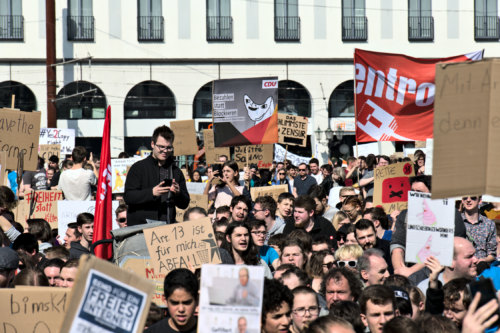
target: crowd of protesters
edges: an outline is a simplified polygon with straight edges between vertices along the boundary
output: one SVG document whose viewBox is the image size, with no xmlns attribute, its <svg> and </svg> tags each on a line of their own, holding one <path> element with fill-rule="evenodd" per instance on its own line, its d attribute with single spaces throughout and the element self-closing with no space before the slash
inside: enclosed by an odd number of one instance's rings
<svg viewBox="0 0 500 333">
<path fill-rule="evenodd" d="M 397 159 L 382 155 L 332 160 L 322 166 L 316 158 L 296 166 L 287 160 L 274 162 L 270 169 L 258 169 L 256 165 L 242 166 L 222 155 L 218 164 L 207 165 L 201 160 L 183 173 L 173 158 L 174 133 L 165 125 L 153 132 L 150 155 L 134 164 L 128 173 L 124 194 L 115 213 L 119 228 L 146 224 L 148 219 L 175 223 L 176 209 L 185 210 L 183 221 L 210 217 L 223 264 L 263 266 L 265 273 L 264 291 L 262 302 L 261 332 L 285 332 L 488 332 L 497 330 L 498 304 L 496 300 L 481 305 L 479 295 L 470 294 L 468 286 L 471 281 L 490 278 L 496 290 L 500 289 L 500 256 L 497 245 L 500 228 L 500 204 L 483 202 L 481 196 L 471 194 L 456 202 L 453 260 L 451 266 L 444 266 L 432 255 L 423 263 L 414 264 L 405 262 L 407 211 L 387 212 L 373 205 L 374 169 L 402 161 L 415 163 L 416 176 L 410 178 L 412 191 L 431 193 L 432 179 L 425 172 L 425 154 L 418 150 L 412 158 Z M 91 200 L 95 194 L 99 162 L 82 147 L 75 147 L 71 156 L 60 163 L 57 159 L 39 160 L 37 171 L 24 172 L 20 185 L 16 185 L 16 177 L 9 175 L 11 186 L 0 186 L 0 288 L 23 285 L 71 288 L 78 274 L 78 259 L 84 254 L 91 254 L 94 220 L 93 214 L 82 212 L 70 224 L 62 240 L 44 219 L 30 219 L 23 225 L 13 217 L 16 204 L 31 190 L 61 189 L 66 200 Z M 200 272 L 188 267 L 172 270 L 164 279 L 166 310 L 152 305 L 145 332 L 196 332 Z M 209 209 L 190 207 L 186 182 L 205 182 L 204 192 L 209 197 Z M 289 188 L 274 199 L 270 196 L 250 197 L 251 188 L 284 184 Z M 247 323 L 244 316 L 231 331 L 247 332 Z"/>
</svg>

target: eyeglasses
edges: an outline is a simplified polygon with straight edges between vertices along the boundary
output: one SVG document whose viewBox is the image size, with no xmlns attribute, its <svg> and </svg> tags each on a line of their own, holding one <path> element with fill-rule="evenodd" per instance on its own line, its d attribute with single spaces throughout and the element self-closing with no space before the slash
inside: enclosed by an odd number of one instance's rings
<svg viewBox="0 0 500 333">
<path fill-rule="evenodd" d="M 155 143 L 155 146 L 161 151 L 173 151 L 174 147 L 172 146 L 167 146 L 159 145 Z"/>
<path fill-rule="evenodd" d="M 266 234 L 266 232 L 264 231 L 252 231 L 251 233 L 258 236 L 265 236 Z"/>
<path fill-rule="evenodd" d="M 301 171 L 305 171 L 308 169 L 302 168 L 303 169 L 300 168 L 297 170 Z"/>
<path fill-rule="evenodd" d="M 252 212 L 257 212 L 264 211 L 267 209 L 252 209 Z"/>
<path fill-rule="evenodd" d="M 329 263 L 324 263 L 322 264 L 323 266 L 329 268 L 327 269 L 331 269 L 335 263 L 333 262 L 327 262 Z"/>
<path fill-rule="evenodd" d="M 357 266 L 357 260 L 352 260 L 346 261 L 338 260 L 336 264 L 337 264 L 338 267 L 342 268 L 348 266 L 353 268 Z"/>
<path fill-rule="evenodd" d="M 469 196 L 467 197 L 463 197 L 462 200 L 464 200 L 464 201 L 469 199 L 469 198 L 473 201 L 475 201 L 479 198 L 476 196 Z"/>
<path fill-rule="evenodd" d="M 285 175 L 285 173 L 280 173 L 277 175 Z"/>
<path fill-rule="evenodd" d="M 308 311 L 311 315 L 318 315 L 319 313 L 319 307 L 317 306 L 311 306 L 313 307 L 305 308 L 303 307 L 295 309 L 292 312 L 296 315 L 300 316 L 300 317 L 304 316 Z"/>
<path fill-rule="evenodd" d="M 119 218 L 118 217 L 117 222 L 122 223 L 127 222 L 127 218 Z"/>
</svg>

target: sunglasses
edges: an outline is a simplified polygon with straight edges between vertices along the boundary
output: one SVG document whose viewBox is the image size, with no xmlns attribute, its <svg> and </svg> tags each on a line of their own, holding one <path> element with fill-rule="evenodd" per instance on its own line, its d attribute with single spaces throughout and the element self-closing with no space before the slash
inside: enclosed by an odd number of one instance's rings
<svg viewBox="0 0 500 333">
<path fill-rule="evenodd" d="M 346 261 L 338 260 L 336 264 L 337 264 L 338 267 L 342 268 L 348 266 L 353 268 L 357 266 L 357 260 L 352 260 Z"/>
<path fill-rule="evenodd" d="M 300 169 L 300 168 L 297 170 L 302 171 L 306 171 L 308 169 Z"/>
<path fill-rule="evenodd" d="M 464 200 L 464 201 L 468 199 L 469 198 L 473 201 L 475 201 L 479 198 L 476 196 L 470 196 L 468 197 L 463 197 L 462 200 Z"/>
<path fill-rule="evenodd" d="M 118 218 L 117 221 L 121 223 L 127 222 L 127 218 Z"/>
<path fill-rule="evenodd" d="M 333 262 L 329 262 L 328 263 L 324 263 L 322 264 L 325 268 L 326 266 L 328 270 L 332 268 L 335 263 Z"/>
</svg>

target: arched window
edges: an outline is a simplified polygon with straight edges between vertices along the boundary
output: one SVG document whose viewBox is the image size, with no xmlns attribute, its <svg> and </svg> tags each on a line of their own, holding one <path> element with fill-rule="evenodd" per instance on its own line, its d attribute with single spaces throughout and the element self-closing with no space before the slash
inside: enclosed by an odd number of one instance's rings
<svg viewBox="0 0 500 333">
<path fill-rule="evenodd" d="M 174 95 L 169 88 L 160 82 L 152 81 L 144 81 L 134 86 L 129 92 L 126 97 L 124 105 L 124 119 L 142 119 L 146 118 L 150 119 L 167 118 L 176 118 L 176 104 Z"/>
<path fill-rule="evenodd" d="M 14 107 L 23 111 L 33 111 L 37 109 L 37 105 L 35 96 L 29 88 L 23 84 L 15 81 L 5 81 L 0 83 L 0 107 L 11 108 L 12 99 L 12 95 L 15 95 L 15 102 Z"/>
<path fill-rule="evenodd" d="M 337 86 L 331 95 L 329 101 L 328 111 L 329 113 L 329 118 L 340 117 L 355 117 L 354 102 L 354 81 L 350 80 L 344 82 Z"/>
<path fill-rule="evenodd" d="M 57 95 L 56 101 L 57 119 L 100 119 L 105 118 L 105 112 L 107 104 L 105 96 L 100 88 L 92 83 L 84 81 L 75 81 L 64 86 Z"/>
<path fill-rule="evenodd" d="M 284 80 L 278 82 L 278 112 L 307 117 L 311 117 L 311 103 L 310 96 L 308 92 L 305 87 L 298 83 L 293 81 L 288 80 Z"/>
<path fill-rule="evenodd" d="M 209 82 L 200 88 L 196 94 L 193 103 L 193 119 L 198 118 L 212 118 L 212 82 Z"/>
</svg>

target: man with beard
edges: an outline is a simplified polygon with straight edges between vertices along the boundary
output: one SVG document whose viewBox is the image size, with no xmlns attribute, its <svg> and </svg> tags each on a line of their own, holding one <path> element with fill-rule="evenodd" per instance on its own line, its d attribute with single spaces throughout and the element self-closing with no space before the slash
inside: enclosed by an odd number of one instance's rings
<svg viewBox="0 0 500 333">
<path fill-rule="evenodd" d="M 240 195 L 232 198 L 230 206 L 231 216 L 231 222 L 245 222 L 247 219 L 249 211 L 251 206 L 251 202 L 246 196 L 242 195 Z"/>
<path fill-rule="evenodd" d="M 310 197 L 314 199 L 316 204 L 315 211 L 316 216 L 321 216 L 330 221 L 332 221 L 335 214 L 338 210 L 335 208 L 328 205 L 328 198 L 326 193 L 323 187 L 319 185 L 315 185 L 310 188 L 308 194 Z"/>
<path fill-rule="evenodd" d="M 378 249 L 382 251 L 384 259 L 388 265 L 389 273 L 392 274 L 393 270 L 390 255 L 390 242 L 377 238 L 375 228 L 373 224 L 370 220 L 365 219 L 361 219 L 355 225 L 355 233 L 356 239 L 360 246 L 365 250 L 372 248 Z"/>
</svg>

